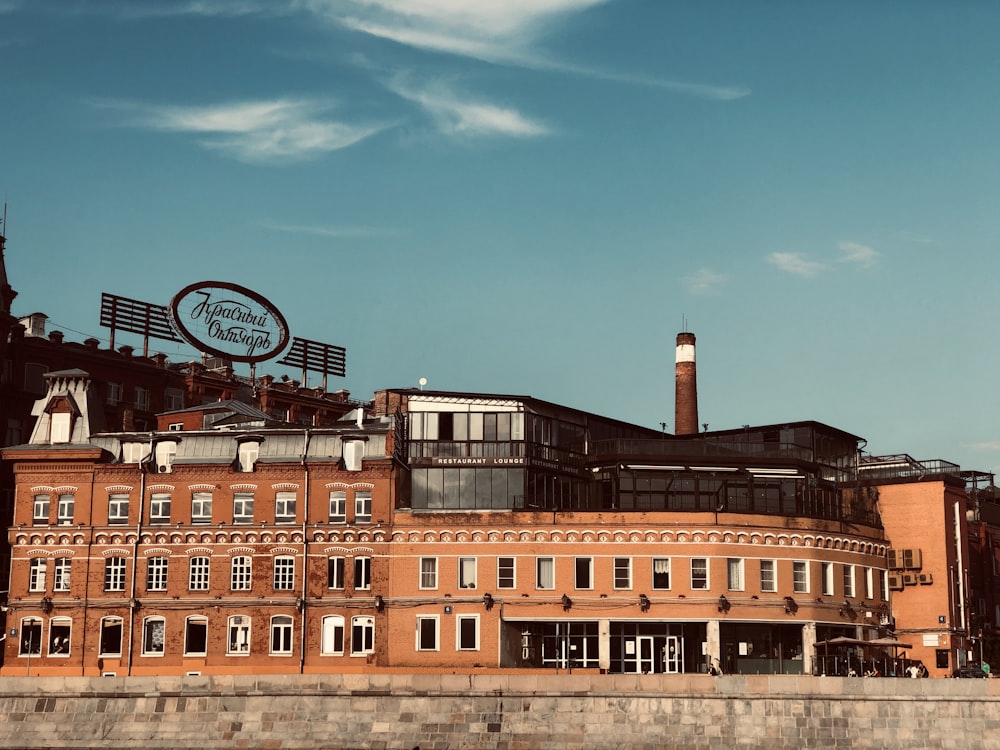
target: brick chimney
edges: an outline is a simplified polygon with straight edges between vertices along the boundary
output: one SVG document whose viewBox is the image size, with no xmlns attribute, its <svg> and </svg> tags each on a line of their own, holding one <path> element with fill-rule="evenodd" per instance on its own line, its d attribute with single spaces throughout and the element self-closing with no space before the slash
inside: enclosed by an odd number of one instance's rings
<svg viewBox="0 0 1000 750">
<path fill-rule="evenodd" d="M 683 331 L 676 336 L 675 392 L 675 417 L 674 434 L 679 435 L 698 434 L 698 408 L 695 351 L 695 334 Z"/>
</svg>

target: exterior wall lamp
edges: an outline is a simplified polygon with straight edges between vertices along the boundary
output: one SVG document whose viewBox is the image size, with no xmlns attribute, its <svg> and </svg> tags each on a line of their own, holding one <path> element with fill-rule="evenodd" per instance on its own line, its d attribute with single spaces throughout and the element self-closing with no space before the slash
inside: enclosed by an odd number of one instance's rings
<svg viewBox="0 0 1000 750">
<path fill-rule="evenodd" d="M 486 610 L 489 611 L 493 609 L 494 603 L 494 599 L 490 593 L 484 593 L 483 598 L 483 603 Z"/>
<path fill-rule="evenodd" d="M 561 598 L 562 607 L 564 611 L 569 611 L 573 605 L 572 601 L 568 595 L 564 593 Z"/>
<path fill-rule="evenodd" d="M 798 610 L 798 606 L 795 600 L 790 596 L 784 597 L 785 607 L 785 614 L 796 614 Z"/>
<path fill-rule="evenodd" d="M 375 600 L 375 608 L 378 613 L 384 612 L 385 607 L 384 598 L 380 595 L 376 595 Z"/>
<path fill-rule="evenodd" d="M 726 614 L 730 611 L 732 605 L 726 597 L 725 595 L 720 595 L 718 603 L 718 612 Z"/>
<path fill-rule="evenodd" d="M 648 612 L 651 606 L 651 602 L 647 595 L 643 593 L 639 595 L 639 604 L 641 612 Z"/>
</svg>

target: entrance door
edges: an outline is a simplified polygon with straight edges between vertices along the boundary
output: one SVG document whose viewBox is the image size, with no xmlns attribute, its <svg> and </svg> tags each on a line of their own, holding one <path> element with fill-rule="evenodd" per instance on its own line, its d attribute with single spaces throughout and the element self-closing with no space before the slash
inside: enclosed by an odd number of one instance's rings
<svg viewBox="0 0 1000 750">
<path fill-rule="evenodd" d="M 637 639 L 638 656 L 637 663 L 637 671 L 642 674 L 650 674 L 655 673 L 655 657 L 654 638 L 651 636 L 639 636 Z"/>
<path fill-rule="evenodd" d="M 663 655 L 664 667 L 664 671 L 668 673 L 682 673 L 684 666 L 683 658 L 682 639 L 678 636 L 667 636 Z"/>
</svg>

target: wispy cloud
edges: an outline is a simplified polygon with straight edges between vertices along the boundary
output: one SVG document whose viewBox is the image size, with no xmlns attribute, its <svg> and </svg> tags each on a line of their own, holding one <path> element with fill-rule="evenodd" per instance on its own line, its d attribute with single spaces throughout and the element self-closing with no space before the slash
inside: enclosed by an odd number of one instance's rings
<svg viewBox="0 0 1000 750">
<path fill-rule="evenodd" d="M 845 241 L 838 244 L 839 249 L 843 252 L 842 261 L 856 264 L 866 268 L 872 266 L 880 254 L 871 247 L 857 243 Z"/>
<path fill-rule="evenodd" d="M 266 163 L 307 160 L 335 150 L 346 148 L 384 129 L 385 125 L 356 125 L 324 118 L 323 114 L 332 108 L 332 104 L 303 99 L 276 99 L 205 106 L 155 105 L 131 102 L 94 102 L 100 106 L 117 110 L 129 115 L 128 125 L 162 131 L 201 134 L 200 145 L 245 162 Z"/>
<path fill-rule="evenodd" d="M 974 451 L 989 452 L 1000 452 L 1000 440 L 996 440 L 992 441 L 987 441 L 968 444 L 966 447 Z"/>
<path fill-rule="evenodd" d="M 359 238 L 392 235 L 397 233 L 392 229 L 360 226 L 325 226 L 284 224 L 264 222 L 260 225 L 265 229 L 278 232 L 293 234 L 302 234 L 334 238 Z"/>
<path fill-rule="evenodd" d="M 416 86 L 397 79 L 387 84 L 390 89 L 400 96 L 418 104 L 432 117 L 441 131 L 453 135 L 473 137 L 487 136 L 534 137 L 546 135 L 550 130 L 540 122 L 532 120 L 511 108 L 490 103 L 463 99 L 442 82 L 437 82 L 423 86 Z"/>
<path fill-rule="evenodd" d="M 806 277 L 813 277 L 826 270 L 827 266 L 823 263 L 805 258 L 800 253 L 774 252 L 767 257 L 768 262 L 785 272 L 795 275 Z"/>
<path fill-rule="evenodd" d="M 728 281 L 728 276 L 719 273 L 707 268 L 701 268 L 692 274 L 687 276 L 682 279 L 685 287 L 689 293 L 697 295 L 708 294 L 715 291 Z"/>
</svg>

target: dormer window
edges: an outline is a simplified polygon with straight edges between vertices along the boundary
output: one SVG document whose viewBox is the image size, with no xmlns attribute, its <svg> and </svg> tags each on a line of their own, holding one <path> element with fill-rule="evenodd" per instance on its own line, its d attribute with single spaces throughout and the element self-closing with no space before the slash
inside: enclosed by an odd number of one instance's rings
<svg viewBox="0 0 1000 750">
<path fill-rule="evenodd" d="M 259 436 L 239 438 L 237 462 L 238 471 L 243 472 L 253 472 L 260 453 L 260 447 L 262 440 Z"/>
<path fill-rule="evenodd" d="M 49 416 L 49 439 L 51 444 L 63 444 L 70 443 L 73 430 L 73 423 L 78 413 L 73 402 L 65 395 L 53 397 L 46 410 Z"/>
<path fill-rule="evenodd" d="M 122 461 L 125 463 L 139 463 L 145 459 L 149 454 L 149 447 L 148 443 L 138 442 L 126 442 L 122 444 Z"/>
<path fill-rule="evenodd" d="M 342 438 L 344 466 L 347 471 L 360 471 L 362 468 L 362 462 L 365 452 L 365 444 L 368 437 L 350 436 Z"/>
<path fill-rule="evenodd" d="M 158 473 L 171 473 L 177 450 L 177 442 L 173 440 L 164 440 L 157 443 L 155 447 L 155 471 Z"/>
</svg>

